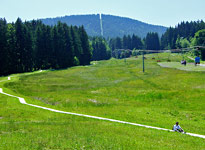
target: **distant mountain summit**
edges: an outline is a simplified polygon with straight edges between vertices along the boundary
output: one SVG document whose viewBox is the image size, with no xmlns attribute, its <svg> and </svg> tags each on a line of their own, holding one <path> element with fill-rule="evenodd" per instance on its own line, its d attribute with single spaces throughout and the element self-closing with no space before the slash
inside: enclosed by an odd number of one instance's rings
<svg viewBox="0 0 205 150">
<path fill-rule="evenodd" d="M 130 35 L 134 34 L 139 36 L 141 37 L 145 37 L 148 32 L 157 32 L 160 36 L 165 32 L 167 28 L 162 26 L 148 24 L 140 21 L 124 17 L 114 16 L 110 15 L 99 14 L 95 15 L 74 15 L 61 17 L 41 19 L 44 24 L 51 25 L 55 25 L 59 21 L 66 23 L 69 25 L 74 25 L 79 26 L 83 25 L 85 28 L 89 36 L 99 36 L 103 35 L 105 37 L 117 37 L 117 36 L 121 37 L 125 35 Z"/>
</svg>

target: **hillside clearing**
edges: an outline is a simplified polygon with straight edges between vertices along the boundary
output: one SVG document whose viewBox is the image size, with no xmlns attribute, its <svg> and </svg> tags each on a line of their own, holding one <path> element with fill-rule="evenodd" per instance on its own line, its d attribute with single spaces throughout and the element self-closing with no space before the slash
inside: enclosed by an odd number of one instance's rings
<svg viewBox="0 0 205 150">
<path fill-rule="evenodd" d="M 196 133 L 204 135 L 205 127 L 204 121 L 205 117 L 204 107 L 205 101 L 205 92 L 204 81 L 205 77 L 203 72 L 190 72 L 167 68 L 162 68 L 156 64 L 158 63 L 147 56 L 146 65 L 146 73 L 142 74 L 142 69 L 141 58 L 137 59 L 132 58 L 128 59 L 126 63 L 122 60 L 112 59 L 108 61 L 101 61 L 93 65 L 86 67 L 74 67 L 66 70 L 54 71 L 50 71 L 39 74 L 15 77 L 15 81 L 10 81 L 6 84 L 0 83 L 6 92 L 25 98 L 29 103 L 60 110 L 92 115 L 138 123 L 170 129 L 175 122 L 179 121 L 181 126 L 188 132 Z M 75 149 L 125 149 L 129 147 L 129 149 L 170 149 L 174 148 L 181 149 L 205 149 L 204 139 L 196 138 L 185 135 L 130 126 L 84 118 L 70 116 L 61 114 L 57 114 L 19 104 L 16 99 L 0 95 L 0 107 L 1 105 L 0 116 L 4 119 L 0 119 L 1 135 L 0 144 L 2 148 L 9 147 L 10 149 L 26 147 L 28 149 L 35 149 L 45 147 L 51 149 L 62 149 L 66 148 Z M 96 99 L 97 103 L 90 101 Z M 19 144 L 19 140 L 25 142 Z"/>
</svg>

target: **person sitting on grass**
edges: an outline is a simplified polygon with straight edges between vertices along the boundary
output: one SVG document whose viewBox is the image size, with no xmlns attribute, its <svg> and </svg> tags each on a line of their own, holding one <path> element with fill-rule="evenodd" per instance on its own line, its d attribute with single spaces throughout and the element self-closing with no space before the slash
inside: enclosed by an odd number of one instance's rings
<svg viewBox="0 0 205 150">
<path fill-rule="evenodd" d="M 173 130 L 177 132 L 184 132 L 184 130 L 180 127 L 179 122 L 175 122 L 177 123 L 173 126 Z"/>
<path fill-rule="evenodd" d="M 195 58 L 195 66 L 198 64 L 200 64 L 200 57 L 198 56 L 196 57 Z"/>
<path fill-rule="evenodd" d="M 183 60 L 182 59 L 181 64 L 186 66 L 186 60 Z"/>
</svg>

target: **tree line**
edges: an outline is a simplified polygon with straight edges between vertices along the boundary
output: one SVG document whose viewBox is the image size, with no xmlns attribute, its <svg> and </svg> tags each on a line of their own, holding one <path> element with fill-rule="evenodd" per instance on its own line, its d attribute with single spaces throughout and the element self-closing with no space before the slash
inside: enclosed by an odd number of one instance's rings
<svg viewBox="0 0 205 150">
<path fill-rule="evenodd" d="M 107 43 L 105 42 L 104 41 L 105 45 L 109 42 L 109 48 L 111 51 L 111 56 L 118 58 L 126 57 L 127 56 L 128 57 L 133 54 L 134 51 L 131 52 L 130 50 L 140 49 L 153 50 L 174 49 L 181 48 L 185 48 L 193 46 L 205 46 L 205 39 L 204 35 L 205 24 L 203 21 L 199 21 L 195 22 L 183 22 L 174 28 L 172 27 L 168 28 L 166 32 L 163 34 L 161 38 L 159 37 L 157 33 L 151 32 L 147 33 L 146 37 L 142 39 L 139 37 L 135 35 L 129 36 L 131 35 L 124 35 L 123 38 L 118 37 L 109 39 L 107 39 Z M 205 50 L 202 50 L 200 55 L 204 60 L 205 56 Z M 97 60 L 108 59 L 108 57 L 101 57 L 101 59 L 97 59 L 101 56 L 95 58 L 98 58 L 94 60 Z M 101 53 L 101 49 L 96 50 L 100 52 L 95 53 L 97 54 L 97 55 Z"/>
<path fill-rule="evenodd" d="M 131 49 L 129 50 L 138 49 L 156 50 L 165 49 L 170 49 L 183 48 L 195 45 L 195 36 L 196 32 L 200 30 L 205 29 L 205 22 L 203 21 L 192 21 L 190 22 L 182 22 L 175 27 L 171 27 L 167 29 L 165 33 L 161 36 L 161 39 L 158 34 L 159 33 L 151 32 L 147 33 L 146 37 L 142 39 L 139 37 L 135 35 L 132 36 L 128 35 L 126 36 L 125 34 L 123 38 L 118 37 L 107 40 L 109 41 L 109 45 L 112 50 L 119 49 Z"/>
<path fill-rule="evenodd" d="M 106 60 L 111 58 L 111 51 L 109 46 L 105 38 L 101 37 L 91 37 L 90 39 L 92 47 L 92 60 L 96 61 L 97 60 Z"/>
<path fill-rule="evenodd" d="M 109 45 L 112 50 L 119 49 L 127 49 L 131 50 L 136 49 L 144 49 L 155 50 L 159 50 L 160 48 L 160 42 L 158 33 L 152 32 L 148 32 L 150 33 L 147 33 L 146 37 L 142 39 L 136 35 L 133 34 L 132 36 L 128 35 L 124 35 L 123 38 L 118 37 L 110 39 L 109 41 Z"/>
<path fill-rule="evenodd" d="M 205 24 L 203 21 L 193 22 L 183 22 L 174 28 L 172 27 L 168 28 L 166 32 L 159 38 L 158 34 L 151 32 L 147 33 L 146 37 L 142 39 L 136 35 L 124 35 L 123 38 L 118 37 L 106 39 L 102 37 L 88 37 L 88 36 L 83 26 L 78 27 L 76 26 L 69 26 L 64 23 L 58 22 L 58 24 L 53 26 L 45 25 L 40 20 L 35 20 L 28 22 L 22 22 L 20 18 L 18 18 L 15 23 L 7 23 L 5 19 L 0 19 L 0 75 L 6 75 L 14 73 L 19 73 L 33 71 L 41 69 L 61 69 L 78 65 L 89 65 L 91 60 L 106 60 L 117 55 L 117 58 L 128 57 L 133 54 L 135 49 L 142 49 L 155 50 L 164 49 L 183 48 L 196 45 L 205 45 L 205 31 L 200 29 L 205 29 Z M 203 58 L 205 58 L 205 52 L 202 51 Z"/>
<path fill-rule="evenodd" d="M 109 45 L 112 50 L 119 49 L 131 49 L 129 50 L 135 49 L 139 49 L 143 48 L 143 44 L 141 38 L 133 34 L 132 37 L 129 35 L 125 36 L 127 35 L 124 35 L 123 38 L 118 37 L 109 39 Z"/>
<path fill-rule="evenodd" d="M 76 26 L 69 26 L 64 23 L 58 22 L 58 24 L 54 26 L 50 26 L 43 24 L 40 20 L 35 20 L 28 22 L 23 22 L 19 17 L 15 23 L 9 23 L 4 19 L 0 19 L 0 75 L 6 75 L 14 73 L 19 73 L 33 71 L 41 69 L 61 69 L 73 66 L 80 65 L 86 65 L 90 64 L 91 59 L 92 55 L 91 48 L 89 43 L 88 36 L 83 26 L 78 27 Z"/>
<path fill-rule="evenodd" d="M 194 45 L 193 40 L 194 42 L 194 37 L 196 32 L 200 30 L 205 29 L 205 22 L 201 20 L 201 21 L 182 22 L 175 27 L 172 27 L 168 28 L 166 32 L 162 35 L 161 40 L 161 49 L 173 49 L 178 48 L 187 47 L 191 45 Z"/>
</svg>

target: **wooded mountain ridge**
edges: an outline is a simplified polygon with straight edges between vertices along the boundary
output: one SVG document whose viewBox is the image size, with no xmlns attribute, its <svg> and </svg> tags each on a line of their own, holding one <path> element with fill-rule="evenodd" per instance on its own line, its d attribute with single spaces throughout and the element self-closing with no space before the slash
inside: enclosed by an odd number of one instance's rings
<svg viewBox="0 0 205 150">
<path fill-rule="evenodd" d="M 100 20 L 100 16 L 99 14 L 95 15 L 93 14 L 91 15 L 75 15 L 60 17 L 52 18 L 40 19 L 44 24 L 49 25 L 56 25 L 58 21 L 65 23 L 68 25 L 79 26 L 83 25 L 85 29 L 89 36 L 101 36 L 101 32 L 103 29 L 103 35 L 105 38 L 110 37 L 118 37 L 116 36 L 122 37 L 125 35 L 130 35 L 134 34 L 142 38 L 146 36 L 148 32 L 157 32 L 160 36 L 165 32 L 167 28 L 163 26 L 153 25 L 149 24 L 136 20 L 124 17 L 109 15 L 102 14 L 101 16 L 102 20 L 102 30 L 101 27 Z"/>
</svg>

